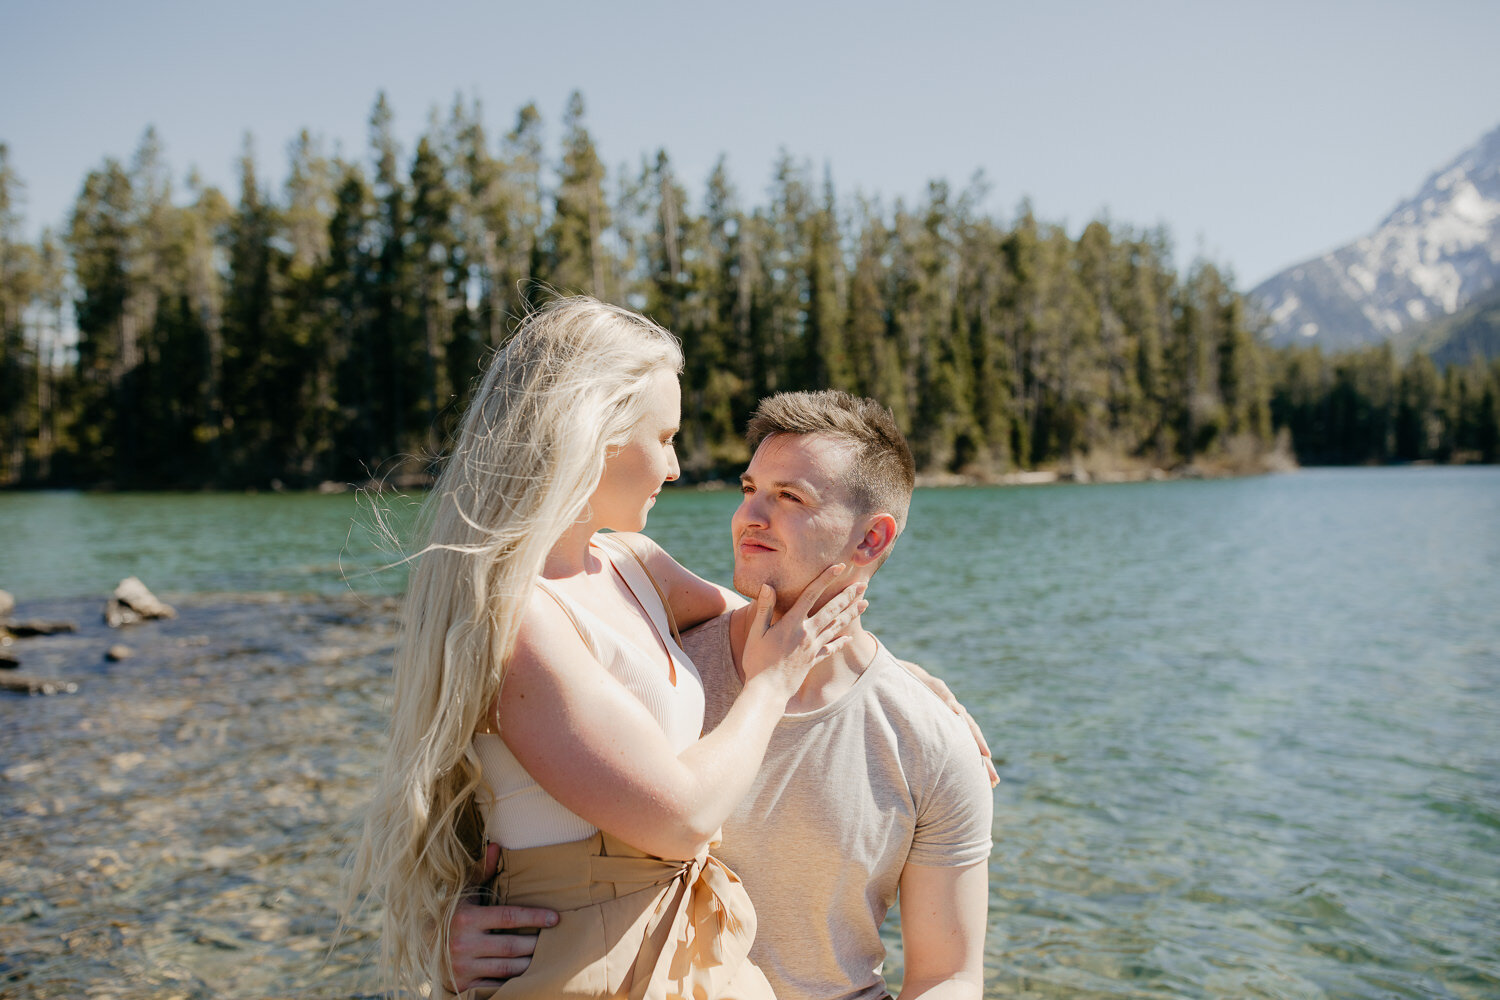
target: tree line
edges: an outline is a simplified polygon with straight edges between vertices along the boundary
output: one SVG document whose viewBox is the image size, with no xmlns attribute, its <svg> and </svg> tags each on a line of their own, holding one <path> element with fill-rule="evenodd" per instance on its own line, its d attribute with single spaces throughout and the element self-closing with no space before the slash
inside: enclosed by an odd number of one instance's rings
<svg viewBox="0 0 1500 1000">
<path fill-rule="evenodd" d="M 430 471 L 485 359 L 529 309 L 556 292 L 583 291 L 645 311 L 684 341 L 682 465 L 689 479 L 733 475 L 747 458 L 740 433 L 757 399 L 776 390 L 835 386 L 883 400 L 908 434 L 922 470 L 987 475 L 1089 459 L 1172 467 L 1269 454 L 1283 434 L 1304 462 L 1497 459 L 1499 366 L 1478 361 L 1440 372 L 1422 355 L 1402 363 L 1386 348 L 1346 356 L 1266 347 L 1231 275 L 1201 258 L 1178 271 L 1168 233 L 1093 220 L 1075 238 L 1021 204 L 1008 222 L 985 213 L 982 176 L 959 189 L 935 180 L 916 204 L 837 196 L 832 178 L 782 153 L 761 201 L 744 200 L 721 159 L 694 200 L 665 153 L 607 173 L 574 93 L 562 118 L 558 155 L 549 159 L 537 107 L 521 107 L 510 130 L 492 142 L 477 102 L 457 101 L 404 153 L 384 94 L 372 109 L 367 157 L 333 157 L 306 131 L 289 144 L 287 181 L 275 194 L 259 179 L 255 148 L 247 137 L 234 198 L 190 175 L 179 193 L 157 134 L 149 129 L 128 165 L 109 158 L 86 176 L 64 229 L 27 241 L 18 207 L 22 184 L 0 144 L 0 485 L 303 486 Z"/>
</svg>

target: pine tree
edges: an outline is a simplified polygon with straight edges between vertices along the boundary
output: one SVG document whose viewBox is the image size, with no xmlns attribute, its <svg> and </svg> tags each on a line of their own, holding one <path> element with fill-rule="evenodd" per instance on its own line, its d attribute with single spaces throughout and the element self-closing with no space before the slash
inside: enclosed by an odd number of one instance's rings
<svg viewBox="0 0 1500 1000">
<path fill-rule="evenodd" d="M 223 373 L 224 359 L 224 318 L 226 303 L 226 289 L 218 263 L 235 210 L 217 188 L 203 186 L 198 176 L 189 177 L 189 191 L 194 197 L 193 204 L 182 214 L 186 255 L 183 295 L 201 336 L 198 356 L 193 367 L 201 374 L 197 385 L 193 435 L 205 460 L 198 475 L 201 483 L 205 470 L 212 481 L 223 481 L 228 473 L 224 451 L 225 409 Z"/>
<path fill-rule="evenodd" d="M 425 395 L 422 389 L 425 366 L 424 334 L 414 316 L 413 301 L 418 295 L 414 288 L 408 237 L 410 216 L 409 193 L 399 170 L 400 152 L 393 130 L 394 113 L 382 92 L 371 115 L 371 148 L 374 164 L 373 184 L 375 240 L 378 250 L 371 262 L 371 346 L 374 351 L 372 417 L 378 454 L 388 456 L 415 451 L 412 431 L 425 432 L 421 416 Z"/>
<path fill-rule="evenodd" d="M 226 474 L 233 483 L 266 485 L 280 470 L 272 452 L 273 422 L 282 416 L 283 389 L 276 371 L 278 360 L 274 347 L 273 273 L 275 268 L 276 211 L 259 184 L 252 138 L 246 136 L 240 162 L 240 198 L 228 232 L 229 277 L 223 325 L 222 378 Z"/>
<path fill-rule="evenodd" d="M 845 338 L 845 304 L 848 293 L 832 177 L 825 169 L 822 202 L 811 215 L 808 234 L 806 271 L 808 283 L 806 322 L 806 366 L 813 386 L 835 388 L 847 391 L 854 387 L 855 380 Z"/>
<path fill-rule="evenodd" d="M 38 368 L 35 352 L 28 344 L 25 329 L 25 313 L 40 289 L 40 265 L 35 250 L 23 239 L 23 220 L 18 210 L 23 185 L 10 163 L 7 145 L 0 143 L 0 485 L 12 485 L 25 476 L 26 442 L 35 424 L 29 403 L 32 398 L 31 386 Z"/>
<path fill-rule="evenodd" d="M 565 293 L 586 293 L 608 298 L 604 235 L 610 221 L 603 188 L 605 171 L 584 123 L 584 105 L 582 95 L 576 90 L 570 97 L 564 119 L 563 152 L 552 220 L 547 237 L 547 267 L 544 279 L 552 288 Z"/>
<path fill-rule="evenodd" d="M 698 339 L 697 356 L 688 356 L 688 380 L 695 394 L 689 456 L 706 473 L 732 475 L 750 459 L 740 430 L 752 404 L 748 391 L 748 380 L 743 377 L 748 350 L 748 307 L 742 313 L 741 290 L 750 284 L 747 274 L 753 271 L 754 254 L 746 251 L 745 222 L 724 158 L 720 157 L 708 178 L 704 200 L 704 213 L 691 241 L 696 254 L 691 261 L 695 285 L 699 290 L 697 315 L 693 321 Z"/>
<path fill-rule="evenodd" d="M 83 481 L 93 483 L 126 480 L 134 466 L 134 402 L 127 381 L 138 363 L 135 329 L 126 311 L 133 280 L 130 244 L 132 196 L 130 177 L 117 161 L 108 160 L 87 176 L 73 211 L 67 240 L 78 294 L 72 306 L 78 331 L 76 419 L 73 424 L 77 476 Z"/>
<path fill-rule="evenodd" d="M 537 276 L 542 267 L 542 248 L 541 239 L 543 212 L 541 117 L 534 104 L 527 104 L 518 113 L 516 125 L 505 138 L 503 146 L 503 202 L 506 220 L 501 239 L 503 265 L 500 280 L 508 300 L 516 302 L 512 314 L 517 317 L 540 303 L 543 295 Z M 491 329 L 495 335 L 505 329 L 503 324 Z M 492 335 L 491 343 L 497 346 L 501 341 Z"/>
<path fill-rule="evenodd" d="M 68 385 L 64 368 L 64 348 L 68 306 L 68 265 L 65 251 L 51 230 L 44 230 L 39 244 L 36 295 L 37 322 L 35 327 L 34 354 L 36 369 L 36 417 L 35 480 L 43 484 L 53 482 L 54 470 L 53 461 L 64 427 Z"/>
<path fill-rule="evenodd" d="M 435 450 L 442 434 L 437 424 L 440 405 L 447 405 L 452 396 L 446 357 L 452 330 L 452 264 L 457 251 L 457 237 L 453 229 L 454 193 L 449 187 L 444 166 L 430 134 L 420 138 L 411 170 L 410 249 L 415 325 L 420 332 L 421 386 L 417 425 L 425 435 L 428 450 Z"/>
<path fill-rule="evenodd" d="M 1001 235 L 990 218 L 973 218 L 966 209 L 958 237 L 959 303 L 963 333 L 967 335 L 973 368 L 973 410 L 977 433 L 975 454 L 958 456 L 960 465 L 972 465 L 982 472 L 1004 471 L 1011 465 L 1011 423 L 1013 416 L 1011 358 L 1006 341 L 1002 292 L 1004 281 L 1000 251 Z M 982 176 L 978 176 L 963 201 L 976 205 L 983 198 L 984 188 Z"/>
<path fill-rule="evenodd" d="M 324 286 L 328 297 L 326 311 L 330 318 L 329 362 L 333 367 L 338 407 L 334 432 L 337 475 L 348 480 L 370 474 L 383 456 L 378 420 L 378 351 L 381 346 L 376 322 L 376 276 L 378 255 L 376 209 L 373 193 L 359 165 L 342 164 L 333 217 L 329 225 L 329 258 Z"/>
<path fill-rule="evenodd" d="M 331 249 L 330 221 L 334 213 L 337 166 L 323 154 L 321 142 L 304 130 L 289 148 L 290 160 L 280 224 L 287 251 L 277 257 L 275 341 L 281 345 L 277 364 L 278 376 L 292 403 L 283 417 L 281 432 L 274 439 L 279 474 L 303 486 L 333 476 L 335 440 L 334 360 L 337 320 L 329 308 L 327 284 Z"/>
</svg>

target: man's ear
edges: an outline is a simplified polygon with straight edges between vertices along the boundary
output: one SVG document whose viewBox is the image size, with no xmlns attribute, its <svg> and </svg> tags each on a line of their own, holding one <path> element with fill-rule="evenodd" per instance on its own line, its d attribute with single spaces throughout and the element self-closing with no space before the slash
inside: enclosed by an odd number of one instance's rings
<svg viewBox="0 0 1500 1000">
<path fill-rule="evenodd" d="M 865 532 L 856 547 L 852 557 L 853 562 L 858 565 L 871 565 L 877 563 L 888 551 L 895 541 L 897 534 L 897 525 L 893 516 L 886 513 L 880 513 L 872 516 L 866 526 Z"/>
</svg>

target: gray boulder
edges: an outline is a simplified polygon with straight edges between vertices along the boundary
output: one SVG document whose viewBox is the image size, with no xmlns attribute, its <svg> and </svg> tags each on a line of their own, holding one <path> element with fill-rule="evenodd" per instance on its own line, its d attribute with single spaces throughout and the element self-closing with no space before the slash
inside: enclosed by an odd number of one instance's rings
<svg viewBox="0 0 1500 1000">
<path fill-rule="evenodd" d="M 112 629 L 145 620 L 177 617 L 175 609 L 161 601 L 137 578 L 132 576 L 122 580 L 106 603 L 104 614 L 105 623 Z"/>
</svg>

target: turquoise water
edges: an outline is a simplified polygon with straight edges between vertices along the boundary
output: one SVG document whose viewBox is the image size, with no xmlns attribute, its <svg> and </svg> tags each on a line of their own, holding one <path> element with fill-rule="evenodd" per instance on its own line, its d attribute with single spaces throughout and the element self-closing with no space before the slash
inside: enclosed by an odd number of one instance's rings
<svg viewBox="0 0 1500 1000">
<path fill-rule="evenodd" d="M 986 976 L 987 995 L 1047 997 L 1500 997 L 1500 468 L 1317 471 L 1237 481 L 919 491 L 905 539 L 874 581 L 868 622 L 894 650 L 946 677 L 986 729 L 999 763 Z M 369 540 L 354 497 L 285 496 L 0 494 L 0 587 L 43 608 L 85 606 L 130 573 L 191 607 L 161 640 L 212 647 L 212 627 L 251 628 L 218 605 L 193 608 L 194 594 L 234 591 L 367 595 L 399 591 L 403 576 Z M 298 626 L 253 652 L 282 667 L 274 703 L 303 706 L 337 676 L 356 720 L 378 717 L 377 683 L 387 647 L 296 653 L 330 627 L 309 611 Z M 688 565 L 723 581 L 730 565 L 727 523 L 735 492 L 664 494 L 649 529 Z M 75 835 L 77 812 L 56 814 L 43 793 L 24 801 L 18 780 L 0 784 L 5 840 L 42 854 Z M 30 756 L 77 711 L 78 700 L 0 698 L 5 762 Z M 260 962 L 255 986 L 235 995 L 338 993 L 342 979 L 295 950 Z M 254 727 L 239 736 L 191 751 L 250 800 L 272 784 L 283 812 L 290 795 L 271 768 L 237 780 Z M 320 753 L 299 762 L 336 816 L 352 798 L 362 758 L 338 760 L 351 792 L 334 795 Z M 0 861 L 0 917 L 9 895 L 44 914 L 58 902 Z M 291 874 L 278 831 L 257 832 L 267 885 Z M 194 955 L 235 956 L 197 933 L 169 948 L 173 962 L 196 969 Z M 192 662 L 196 677 L 218 667 L 207 660 L 185 659 L 155 675 L 165 686 Z M 325 815 L 312 808 L 288 829 L 312 838 Z M 139 709 L 152 720 L 182 696 L 176 689 Z M 146 933 L 142 940 L 175 942 L 176 926 Z"/>
</svg>

